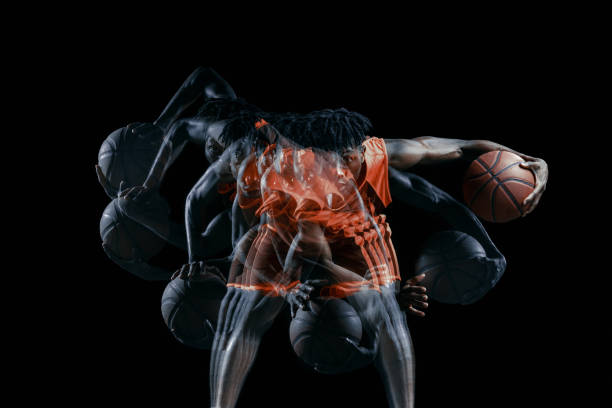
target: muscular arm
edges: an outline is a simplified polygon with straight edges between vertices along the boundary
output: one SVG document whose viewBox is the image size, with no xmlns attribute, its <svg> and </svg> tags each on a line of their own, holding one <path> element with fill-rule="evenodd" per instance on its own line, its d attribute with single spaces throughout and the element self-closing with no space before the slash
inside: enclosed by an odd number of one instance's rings
<svg viewBox="0 0 612 408">
<path fill-rule="evenodd" d="M 526 160 L 533 160 L 533 157 L 527 156 L 500 144 L 486 140 L 467 140 L 440 138 L 429 136 L 425 136 L 412 139 L 385 139 L 390 166 L 400 170 L 405 170 L 418 164 L 428 164 L 458 159 L 472 160 L 481 154 L 491 151 L 501 150 L 511 152 L 518 155 Z"/>
<path fill-rule="evenodd" d="M 523 154 L 500 144 L 486 140 L 468 140 L 440 138 L 427 136 L 410 139 L 385 139 L 385 143 L 390 167 L 400 170 L 405 170 L 418 164 L 430 164 L 459 159 L 472 160 L 484 153 L 491 151 L 506 151 L 516 154 L 526 162 L 521 163 L 521 167 L 531 169 L 535 175 L 536 183 L 535 190 L 522 202 L 525 207 L 524 215 L 530 213 L 537 205 L 546 187 L 548 176 L 548 166 L 544 160 Z"/>
<path fill-rule="evenodd" d="M 417 175 L 406 172 L 401 172 L 392 168 L 389 172 L 389 183 L 393 200 L 399 203 L 425 211 L 432 214 L 438 214 L 450 225 L 452 229 L 464 232 L 476 239 L 484 248 L 486 255 L 481 261 L 487 265 L 487 276 L 483 276 L 483 284 L 479 289 L 465 298 L 464 303 L 473 303 L 486 294 L 500 279 L 506 268 L 506 261 L 504 257 L 491 240 L 484 227 L 475 215 L 464 205 L 442 190 Z"/>
<path fill-rule="evenodd" d="M 165 135 L 156 158 L 143 185 L 148 188 L 156 187 L 161 183 L 166 170 L 180 154 L 188 141 L 203 145 L 207 131 L 215 131 L 210 129 L 211 123 L 204 118 L 193 118 L 177 120 L 182 113 L 201 96 L 205 98 L 236 98 L 236 94 L 228 83 L 212 69 L 198 67 L 185 81 L 173 97 L 159 117 L 154 123 L 163 130 Z"/>
<path fill-rule="evenodd" d="M 189 119 L 182 119 L 174 123 L 164 137 L 158 153 L 152 165 L 148 175 L 143 185 L 148 188 L 153 188 L 158 187 L 161 183 L 167 170 L 180 154 L 188 142 L 204 145 L 208 133 L 213 132 L 221 132 L 222 128 L 218 123 L 214 124 L 203 118 L 191 118 Z"/>
<path fill-rule="evenodd" d="M 160 115 L 154 124 L 160 127 L 164 132 L 168 131 L 170 127 L 182 113 L 198 99 L 203 96 L 205 98 L 236 98 L 236 94 L 229 84 L 217 73 L 213 69 L 209 68 L 198 67 L 184 82 Z"/>
</svg>

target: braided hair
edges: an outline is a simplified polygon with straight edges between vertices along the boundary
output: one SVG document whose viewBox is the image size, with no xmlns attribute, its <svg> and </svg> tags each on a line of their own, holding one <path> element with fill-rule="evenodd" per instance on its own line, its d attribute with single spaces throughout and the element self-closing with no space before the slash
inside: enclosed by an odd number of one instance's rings
<svg viewBox="0 0 612 408">
<path fill-rule="evenodd" d="M 361 144 L 365 139 L 372 126 L 368 118 L 356 112 L 351 112 L 344 108 L 337 109 L 327 109 L 315 111 L 305 114 L 289 113 L 272 115 L 270 119 L 276 129 L 284 136 L 305 147 L 310 147 L 327 151 L 334 151 L 340 153 L 344 150 L 353 148 Z"/>
<path fill-rule="evenodd" d="M 197 113 L 197 117 L 206 117 L 215 121 L 224 121 L 224 127 L 218 139 L 227 146 L 237 141 L 245 138 L 249 141 L 253 142 L 259 137 L 259 133 L 254 125 L 258 120 L 269 118 L 271 115 L 254 105 L 241 98 L 232 99 L 230 98 L 212 98 L 207 100 Z"/>
</svg>

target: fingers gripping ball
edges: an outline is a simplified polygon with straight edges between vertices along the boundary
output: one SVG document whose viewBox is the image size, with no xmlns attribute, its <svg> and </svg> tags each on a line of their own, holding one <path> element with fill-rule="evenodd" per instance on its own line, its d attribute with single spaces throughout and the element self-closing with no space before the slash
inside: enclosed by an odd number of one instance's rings
<svg viewBox="0 0 612 408">
<path fill-rule="evenodd" d="M 322 373 L 333 374 L 351 371 L 353 368 L 351 364 L 357 352 L 354 346 L 347 342 L 346 338 L 351 339 L 355 344 L 359 343 L 362 337 L 362 326 L 360 318 L 354 308 L 344 300 L 332 298 L 316 298 L 309 301 L 310 311 L 299 310 L 290 325 L 290 340 L 296 354 L 306 363 Z"/>
<path fill-rule="evenodd" d="M 469 304 L 475 293 L 481 293 L 480 288 L 487 286 L 489 277 L 487 266 L 483 259 L 486 255 L 485 251 L 479 242 L 470 235 L 457 231 L 442 231 L 433 235 L 427 240 L 421 253 L 416 262 L 416 274 L 426 274 L 420 284 L 426 287 L 428 296 L 439 302 L 451 304 Z"/>
<path fill-rule="evenodd" d="M 148 260 L 161 251 L 165 244 L 165 241 L 146 228 L 128 218 L 120 209 L 117 197 L 105 208 L 100 221 L 100 234 L 104 245 L 107 251 L 110 251 L 113 256 L 125 261 L 138 261 L 134 258 L 138 256 L 142 260 Z"/>
<path fill-rule="evenodd" d="M 134 123 L 116 130 L 109 135 L 103 143 L 98 154 L 98 164 L 109 185 L 110 193 L 117 195 L 121 181 L 125 181 L 124 188 L 132 187 L 143 183 L 146 178 L 161 145 L 163 133 L 159 127 L 149 123 Z"/>
<path fill-rule="evenodd" d="M 175 338 L 181 343 L 191 347 L 202 349 L 210 349 L 214 338 L 216 325 L 221 302 L 226 291 L 225 285 L 218 279 L 208 279 L 196 282 L 177 278 L 169 282 L 162 296 L 161 310 L 164 321 Z"/>
<path fill-rule="evenodd" d="M 531 170 L 520 167 L 519 164 L 525 162 L 518 155 L 505 151 L 491 151 L 480 156 L 470 164 L 463 181 L 463 193 L 465 201 L 472 210 L 480 217 L 488 221 L 500 223 L 511 221 L 522 216 L 524 211 L 522 202 L 535 189 L 535 176 Z"/>
</svg>

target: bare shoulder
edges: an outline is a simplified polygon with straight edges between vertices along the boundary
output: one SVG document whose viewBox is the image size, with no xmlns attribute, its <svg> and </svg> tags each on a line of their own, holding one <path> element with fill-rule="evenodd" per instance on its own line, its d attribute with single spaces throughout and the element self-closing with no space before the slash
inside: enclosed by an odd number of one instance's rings
<svg viewBox="0 0 612 408">
<path fill-rule="evenodd" d="M 233 176 L 231 170 L 231 153 L 230 149 L 226 149 L 220 157 L 209 167 L 222 182 L 228 182 L 233 181 Z"/>
<path fill-rule="evenodd" d="M 418 152 L 424 148 L 424 145 L 420 138 L 412 139 L 390 139 L 386 138 L 382 140 L 384 140 L 388 155 L 391 156 L 399 154 L 407 154 L 413 152 Z"/>
</svg>

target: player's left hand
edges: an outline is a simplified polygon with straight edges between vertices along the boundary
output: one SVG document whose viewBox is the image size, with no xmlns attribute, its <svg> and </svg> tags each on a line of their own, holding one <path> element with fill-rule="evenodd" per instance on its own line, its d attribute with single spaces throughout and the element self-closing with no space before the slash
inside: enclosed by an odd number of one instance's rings
<svg viewBox="0 0 612 408">
<path fill-rule="evenodd" d="M 118 194 L 118 203 L 122 212 L 131 219 L 143 225 L 152 225 L 156 223 L 163 222 L 167 220 L 169 212 L 169 207 L 165 200 L 154 190 L 142 191 L 140 186 L 129 188 L 123 188 L 125 184 L 122 180 L 120 186 L 120 190 Z M 127 198 L 128 194 L 138 192 L 137 197 Z"/>
<path fill-rule="evenodd" d="M 428 298 L 426 294 L 427 289 L 423 286 L 419 286 L 418 283 L 424 279 L 425 274 L 422 274 L 409 279 L 406 283 L 400 290 L 398 297 L 398 302 L 401 308 L 414 315 L 421 317 L 425 317 L 425 312 L 418 309 L 425 309 L 429 307 L 427 302 Z"/>
<path fill-rule="evenodd" d="M 535 189 L 523 202 L 524 211 L 522 216 L 524 217 L 535 209 L 539 202 L 542 195 L 545 191 L 548 177 L 548 168 L 547 164 L 544 160 L 528 156 L 522 156 L 526 161 L 520 164 L 520 167 L 531 170 L 535 176 Z"/>
</svg>

